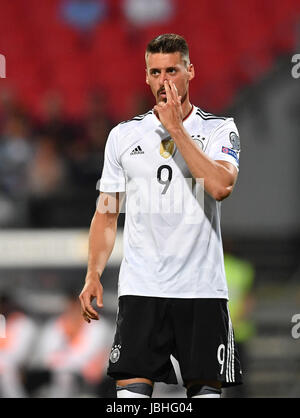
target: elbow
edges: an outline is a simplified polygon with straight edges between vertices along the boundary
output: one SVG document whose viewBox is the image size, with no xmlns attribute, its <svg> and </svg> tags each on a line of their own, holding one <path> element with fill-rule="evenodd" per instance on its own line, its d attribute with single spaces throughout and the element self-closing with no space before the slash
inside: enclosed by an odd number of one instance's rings
<svg viewBox="0 0 300 418">
<path fill-rule="evenodd" d="M 233 188 L 233 186 L 229 186 L 227 187 L 222 187 L 215 189 L 214 194 L 213 192 L 213 197 L 216 201 L 220 201 L 220 202 L 227 198 L 232 192 Z"/>
</svg>

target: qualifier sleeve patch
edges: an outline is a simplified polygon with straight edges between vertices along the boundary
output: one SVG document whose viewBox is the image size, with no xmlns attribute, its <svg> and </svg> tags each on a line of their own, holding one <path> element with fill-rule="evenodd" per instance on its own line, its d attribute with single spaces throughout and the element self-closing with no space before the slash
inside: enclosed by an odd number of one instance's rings
<svg viewBox="0 0 300 418">
<path fill-rule="evenodd" d="M 233 149 L 222 146 L 222 152 L 231 156 L 238 162 L 239 162 L 239 159 L 236 152 Z"/>
</svg>

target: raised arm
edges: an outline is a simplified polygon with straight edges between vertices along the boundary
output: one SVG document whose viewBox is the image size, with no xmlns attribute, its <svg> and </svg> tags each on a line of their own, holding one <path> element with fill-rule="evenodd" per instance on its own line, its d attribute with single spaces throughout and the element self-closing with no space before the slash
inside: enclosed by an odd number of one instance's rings
<svg viewBox="0 0 300 418">
<path fill-rule="evenodd" d="M 159 116 L 161 122 L 168 131 L 176 144 L 178 149 L 185 161 L 192 175 L 196 179 L 204 179 L 204 188 L 214 199 L 221 201 L 230 195 L 233 189 L 237 179 L 238 171 L 234 165 L 226 161 L 218 161 L 211 158 L 200 149 L 192 139 L 184 127 L 182 121 L 182 117 L 181 98 L 178 94 L 175 84 L 171 81 L 169 82 L 165 81 L 165 87 L 167 98 L 167 102 L 161 102 L 154 107 Z"/>
<path fill-rule="evenodd" d="M 92 319 L 98 320 L 99 316 L 91 304 L 95 297 L 99 308 L 103 307 L 103 288 L 101 282 L 101 276 L 113 249 L 115 241 L 117 229 L 117 221 L 124 193 L 106 193 L 100 192 L 96 210 L 91 223 L 89 234 L 88 267 L 85 280 L 85 284 L 79 297 L 81 304 L 83 317 L 88 323 Z"/>
</svg>

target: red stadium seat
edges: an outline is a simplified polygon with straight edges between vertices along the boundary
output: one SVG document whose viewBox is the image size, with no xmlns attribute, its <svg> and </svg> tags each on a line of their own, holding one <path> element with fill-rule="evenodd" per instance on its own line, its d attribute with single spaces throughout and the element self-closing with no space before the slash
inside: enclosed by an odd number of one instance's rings
<svg viewBox="0 0 300 418">
<path fill-rule="evenodd" d="M 295 23 L 300 19 L 300 2 L 295 0 L 287 0 L 283 2 L 248 0 L 242 2 L 217 0 L 213 3 L 208 0 L 195 0 L 175 1 L 176 12 L 171 20 L 162 24 L 150 26 L 136 30 L 128 25 L 121 13 L 121 8 L 114 6 L 114 13 L 97 27 L 92 37 L 83 45 L 77 32 L 65 24 L 61 18 L 59 8 L 60 0 L 16 0 L 9 2 L 2 2 L 0 16 L 0 53 L 5 54 L 7 58 L 7 70 L 11 83 L 17 85 L 26 101 L 36 109 L 41 99 L 41 92 L 58 87 L 66 97 L 68 112 L 79 114 L 83 109 L 85 92 L 95 86 L 105 89 L 112 112 L 116 118 L 125 113 L 133 97 L 140 91 L 145 91 L 144 52 L 145 44 L 157 34 L 176 31 L 184 36 L 190 45 L 191 59 L 195 66 L 197 75 L 191 86 L 193 94 L 210 104 L 215 108 L 222 108 L 230 102 L 238 89 L 260 77 L 268 70 L 278 55 L 293 50 L 296 40 Z"/>
</svg>

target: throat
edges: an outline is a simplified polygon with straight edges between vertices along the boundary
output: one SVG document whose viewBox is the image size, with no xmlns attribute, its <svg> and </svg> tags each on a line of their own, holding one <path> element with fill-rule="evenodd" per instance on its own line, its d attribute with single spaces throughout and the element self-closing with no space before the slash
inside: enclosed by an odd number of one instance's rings
<svg viewBox="0 0 300 418">
<path fill-rule="evenodd" d="M 183 121 L 184 121 L 189 117 L 193 110 L 193 105 L 189 103 L 189 105 L 187 109 L 184 113 Z"/>
</svg>

